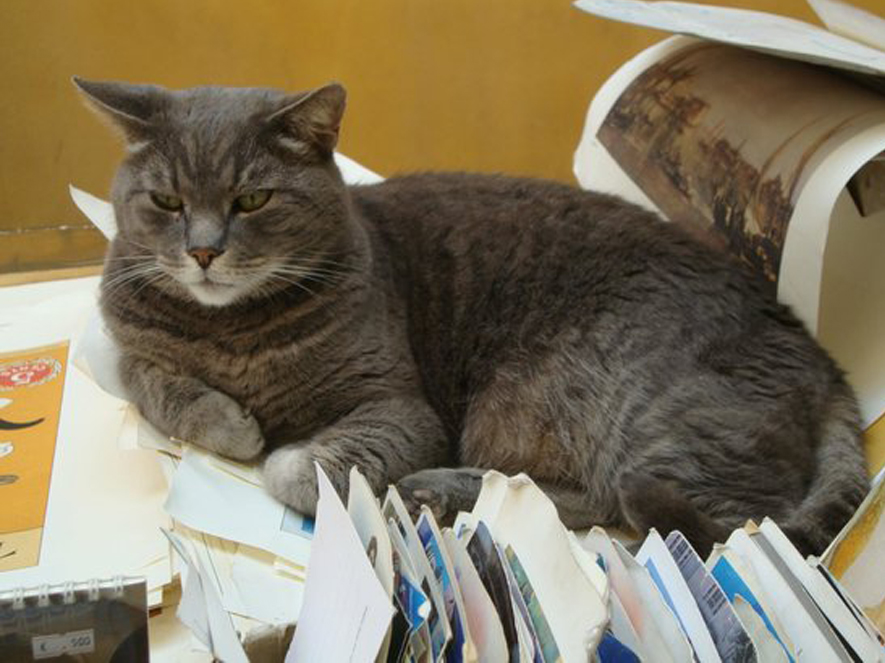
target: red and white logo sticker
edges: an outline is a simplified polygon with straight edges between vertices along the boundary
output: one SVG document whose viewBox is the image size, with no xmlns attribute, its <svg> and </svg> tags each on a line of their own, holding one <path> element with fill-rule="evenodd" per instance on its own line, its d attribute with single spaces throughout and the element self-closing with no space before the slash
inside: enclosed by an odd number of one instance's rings
<svg viewBox="0 0 885 663">
<path fill-rule="evenodd" d="M 8 364 L 0 364 L 0 391 L 6 391 L 22 387 L 31 387 L 44 384 L 55 378 L 61 372 L 61 364 L 58 360 L 51 358 L 41 358 L 32 360 L 21 361 Z"/>
</svg>

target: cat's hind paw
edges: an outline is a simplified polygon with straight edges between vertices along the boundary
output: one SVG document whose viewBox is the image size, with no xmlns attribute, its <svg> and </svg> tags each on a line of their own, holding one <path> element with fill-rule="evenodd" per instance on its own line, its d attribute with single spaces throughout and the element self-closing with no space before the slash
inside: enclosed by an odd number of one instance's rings
<svg viewBox="0 0 885 663">
<path fill-rule="evenodd" d="M 437 468 L 418 471 L 399 480 L 396 487 L 406 507 L 414 518 L 418 517 L 422 505 L 426 505 L 431 511 L 440 526 L 447 526 L 452 524 L 459 511 L 471 509 L 481 488 L 481 476 L 471 470 L 455 468 Z"/>
</svg>

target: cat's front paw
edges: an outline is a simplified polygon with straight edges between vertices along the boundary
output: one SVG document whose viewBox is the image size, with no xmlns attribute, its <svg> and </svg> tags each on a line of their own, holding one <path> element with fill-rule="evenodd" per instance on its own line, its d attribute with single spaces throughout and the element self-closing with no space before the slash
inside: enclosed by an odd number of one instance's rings
<svg viewBox="0 0 885 663">
<path fill-rule="evenodd" d="M 265 488 L 271 496 L 301 513 L 309 515 L 315 514 L 318 497 L 318 487 L 313 457 L 306 445 L 282 447 L 272 452 L 265 461 L 263 474 Z"/>
<path fill-rule="evenodd" d="M 183 427 L 185 441 L 196 444 L 221 455 L 240 461 L 250 460 L 256 457 L 264 449 L 265 442 L 257 420 L 251 415 L 245 412 L 238 403 L 223 393 L 216 391 L 209 391 L 198 398 L 184 414 L 185 419 Z"/>
</svg>

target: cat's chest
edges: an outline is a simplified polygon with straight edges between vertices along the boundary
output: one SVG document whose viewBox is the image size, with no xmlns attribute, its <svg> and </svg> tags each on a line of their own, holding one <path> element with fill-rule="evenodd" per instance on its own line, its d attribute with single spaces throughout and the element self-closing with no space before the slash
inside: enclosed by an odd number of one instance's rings
<svg viewBox="0 0 885 663">
<path fill-rule="evenodd" d="M 342 389 L 335 379 L 322 379 L 320 367 L 330 362 L 325 348 L 305 347 L 294 341 L 272 344 L 235 342 L 225 343 L 223 339 L 215 338 L 192 343 L 181 358 L 183 370 L 236 400 L 242 407 L 256 417 L 267 434 L 277 430 L 297 431 L 305 433 L 328 424 L 328 414 L 336 409 L 333 405 L 342 401 Z"/>
</svg>

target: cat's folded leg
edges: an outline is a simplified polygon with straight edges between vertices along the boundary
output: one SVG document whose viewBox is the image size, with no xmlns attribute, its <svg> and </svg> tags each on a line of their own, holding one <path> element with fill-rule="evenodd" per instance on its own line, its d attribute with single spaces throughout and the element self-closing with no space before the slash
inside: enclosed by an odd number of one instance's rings
<svg viewBox="0 0 885 663">
<path fill-rule="evenodd" d="M 229 396 L 211 388 L 196 378 L 171 374 L 146 359 L 124 355 L 121 364 L 121 376 L 131 398 L 144 417 L 162 432 L 183 441 L 195 444 L 214 452 L 238 460 L 248 460 L 257 456 L 264 447 L 264 439 L 257 421 Z"/>
<path fill-rule="evenodd" d="M 463 467 L 459 468 L 438 468 L 421 470 L 403 478 L 396 485 L 406 506 L 413 516 L 417 516 L 422 505 L 428 505 L 440 525 L 451 525 L 459 511 L 471 511 L 482 488 L 482 478 L 486 471 L 478 468 Z M 609 524 L 612 518 L 611 514 L 601 512 L 587 491 L 580 488 L 538 481 L 537 485 L 555 504 L 560 519 L 568 527 L 577 529 L 590 527 L 597 524 Z"/>
<path fill-rule="evenodd" d="M 273 451 L 265 461 L 264 470 L 265 487 L 271 495 L 300 512 L 308 514 L 315 513 L 317 494 L 315 462 L 319 463 L 343 499 L 347 497 L 349 473 L 352 466 L 357 466 L 376 493 L 380 493 L 391 483 L 419 469 L 443 464 L 447 460 L 448 447 L 442 426 L 437 416 L 423 399 L 411 396 L 395 396 L 382 400 L 370 401 L 362 404 L 330 426 L 306 440 L 285 445 Z"/>
</svg>

